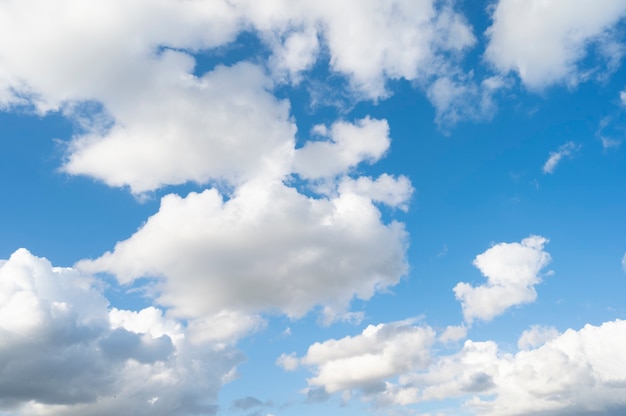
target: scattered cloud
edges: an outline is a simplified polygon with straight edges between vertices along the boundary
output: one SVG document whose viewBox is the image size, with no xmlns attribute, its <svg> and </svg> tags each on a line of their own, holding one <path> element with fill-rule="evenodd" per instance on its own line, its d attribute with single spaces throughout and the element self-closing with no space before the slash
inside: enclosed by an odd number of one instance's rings
<svg viewBox="0 0 626 416">
<path fill-rule="evenodd" d="M 601 136 L 600 138 L 602 145 L 603 149 L 607 150 L 611 149 L 615 149 L 620 147 L 622 142 L 619 140 Z"/>
<path fill-rule="evenodd" d="M 575 7 L 568 0 L 558 0 L 547 2 L 540 0 L 521 1 L 517 0 L 499 0 L 492 9 L 492 25 L 486 31 L 489 41 L 484 57 L 503 75 L 514 71 L 527 87 L 534 90 L 540 90 L 553 84 L 575 85 L 584 80 L 588 71 L 581 62 L 592 49 L 607 65 L 609 69 L 618 64 L 623 53 L 623 48 L 615 47 L 619 42 L 618 31 L 611 31 L 626 13 L 625 3 L 608 0 L 586 0 L 578 2 Z"/>
<path fill-rule="evenodd" d="M 458 283 L 453 289 L 456 297 L 461 303 L 465 321 L 469 323 L 476 319 L 488 321 L 501 314 L 510 307 L 534 301 L 537 295 L 534 286 L 541 282 L 540 272 L 551 260 L 550 255 L 542 249 L 549 240 L 540 236 L 531 236 L 518 243 L 499 243 L 476 257 L 473 263 L 487 279 L 487 283 L 475 287 L 467 283 Z"/>
<path fill-rule="evenodd" d="M 552 174 L 562 159 L 566 158 L 570 158 L 579 150 L 581 146 L 573 142 L 568 142 L 559 147 L 557 151 L 551 152 L 549 157 L 543 166 L 542 170 L 544 174 Z"/>
</svg>

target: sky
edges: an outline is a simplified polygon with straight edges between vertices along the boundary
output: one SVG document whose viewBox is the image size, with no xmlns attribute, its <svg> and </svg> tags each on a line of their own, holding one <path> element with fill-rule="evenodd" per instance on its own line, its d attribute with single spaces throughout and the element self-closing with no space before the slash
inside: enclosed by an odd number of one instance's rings
<svg viewBox="0 0 626 416">
<path fill-rule="evenodd" d="M 626 0 L 342 0 L 91 0 L 0 0 L 0 323 L 0 416 L 190 415 L 241 416 L 375 415 L 424 416 L 623 415 L 626 411 L 626 77 Z"/>
</svg>

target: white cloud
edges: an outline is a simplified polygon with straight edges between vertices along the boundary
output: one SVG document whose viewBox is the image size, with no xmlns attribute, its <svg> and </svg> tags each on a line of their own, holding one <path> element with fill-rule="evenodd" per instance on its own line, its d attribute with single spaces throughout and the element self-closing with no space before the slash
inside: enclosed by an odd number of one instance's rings
<svg viewBox="0 0 626 416">
<path fill-rule="evenodd" d="M 536 348 L 557 337 L 561 334 L 555 328 L 535 325 L 529 329 L 524 331 L 517 342 L 518 348 L 521 350 L 526 350 Z"/>
<path fill-rule="evenodd" d="M 605 414 L 618 415 L 626 411 L 626 402 L 622 399 L 626 393 L 626 353 L 623 346 L 626 341 L 626 321 L 617 320 L 597 326 L 587 325 L 579 331 L 570 329 L 561 334 L 548 328 L 532 327 L 521 338 L 536 345 L 523 344 L 524 349 L 516 353 L 501 352 L 496 342 L 467 340 L 457 353 L 439 357 L 433 356 L 434 333 L 427 327 L 417 327 L 400 323 L 383 324 L 368 327 L 361 335 L 313 344 L 300 364 L 313 364 L 314 376 L 307 381 L 311 386 L 323 386 L 328 392 L 360 390 L 362 400 L 374 401 L 378 406 L 402 406 L 439 400 L 460 399 L 464 401 L 463 406 L 473 414 L 484 416 L 526 416 L 538 414 L 552 416 Z"/>
<path fill-rule="evenodd" d="M 541 281 L 539 273 L 550 261 L 550 255 L 542 249 L 548 240 L 539 236 L 531 236 L 518 243 L 499 243 L 476 257 L 473 263 L 487 279 L 487 284 L 474 287 L 467 283 L 458 283 L 454 288 L 455 297 L 461 302 L 464 318 L 469 324 L 475 319 L 490 320 L 512 306 L 534 301 L 536 297 L 534 286 Z"/>
<path fill-rule="evenodd" d="M 540 89 L 555 83 L 564 83 L 573 85 L 585 78 L 579 64 L 587 54 L 591 46 L 596 46 L 597 51 L 607 62 L 610 70 L 620 59 L 623 54 L 623 48 L 615 47 L 618 43 L 618 37 L 610 31 L 626 13 L 626 4 L 620 1 L 606 0 L 580 0 L 574 5 L 570 0 L 499 0 L 492 11 L 493 24 L 487 31 L 489 43 L 485 53 L 486 59 L 493 64 L 496 69 L 505 74 L 511 71 L 516 72 L 527 87 L 534 89 Z"/>
<path fill-rule="evenodd" d="M 180 415 L 192 413 L 215 414 L 214 404 L 224 376 L 242 360 L 240 354 L 229 348 L 216 349 L 212 344 L 193 345 L 187 342 L 184 329 L 180 322 L 164 317 L 161 311 L 152 307 L 139 311 L 110 310 L 95 280 L 70 268 L 53 267 L 46 259 L 36 257 L 21 248 L 6 261 L 0 263 L 0 410 L 22 415 L 85 415 L 124 414 L 131 408 L 136 415 Z"/>
<path fill-rule="evenodd" d="M 458 326 L 447 326 L 443 333 L 439 337 L 439 341 L 445 343 L 455 342 L 465 338 L 467 335 L 467 327 L 462 325 Z"/>
<path fill-rule="evenodd" d="M 433 0 L 394 0 L 382 3 L 374 0 L 358 1 L 352 0 L 337 2 L 330 0 L 304 0 L 299 2 L 279 1 L 263 4 L 253 1 L 241 2 L 246 10 L 244 13 L 254 26 L 271 39 L 281 38 L 281 42 L 271 42 L 274 46 L 275 61 L 292 75 L 311 66 L 311 56 L 319 53 L 314 32 L 328 52 L 330 59 L 330 69 L 347 77 L 353 90 L 368 98 L 379 98 L 387 95 L 386 80 L 393 79 L 422 80 L 436 74 L 442 67 L 443 54 L 450 52 L 459 52 L 476 43 L 471 28 L 462 16 L 449 7 L 436 7 Z"/>
<path fill-rule="evenodd" d="M 343 390 L 358 389 L 366 393 L 380 392 L 385 389 L 384 380 L 413 369 L 424 368 L 430 361 L 430 347 L 435 341 L 435 333 L 430 327 L 416 326 L 414 321 L 408 320 L 385 324 L 369 325 L 361 334 L 336 340 L 328 340 L 322 343 L 316 343 L 310 346 L 306 355 L 300 359 L 300 364 L 314 367 L 315 376 L 307 380 L 310 386 L 323 386 L 327 392 L 331 393 Z"/>
<path fill-rule="evenodd" d="M 122 284 L 144 276 L 160 278 L 160 303 L 172 307 L 172 313 L 191 318 L 211 316 L 224 310 L 251 313 L 266 311 L 278 311 L 297 318 L 317 305 L 323 305 L 326 313 L 339 317 L 344 313 L 353 297 L 368 299 L 378 291 L 395 284 L 406 271 L 405 257 L 406 235 L 403 225 L 398 223 L 382 224 L 380 213 L 370 199 L 351 192 L 345 192 L 333 197 L 316 199 L 305 196 L 277 181 L 266 183 L 246 183 L 237 189 L 231 199 L 224 201 L 216 190 L 189 194 L 185 199 L 172 194 L 162 198 L 160 211 L 147 220 L 144 226 L 130 238 L 117 244 L 114 250 L 97 259 L 78 263 L 79 268 L 93 272 L 104 271 L 114 273 Z"/>
<path fill-rule="evenodd" d="M 624 90 L 620 92 L 620 95 L 619 95 L 622 106 L 626 107 L 626 90 Z"/>
<path fill-rule="evenodd" d="M 346 177 L 341 180 L 338 188 L 340 193 L 354 193 L 369 198 L 374 201 L 383 203 L 392 207 L 396 207 L 404 211 L 408 211 L 408 202 L 414 190 L 409 179 L 405 176 L 401 176 L 395 178 L 387 174 L 383 174 L 375 180 L 368 177 L 359 177 L 356 179 Z"/>
<path fill-rule="evenodd" d="M 612 149 L 619 148 L 621 145 L 621 141 L 616 139 L 609 138 L 604 136 L 601 136 L 600 138 L 603 149 L 607 150 Z"/>
<path fill-rule="evenodd" d="M 299 359 L 297 358 L 295 353 L 288 354 L 282 353 L 276 361 L 276 364 L 282 368 L 287 371 L 292 371 L 296 370 L 299 366 Z"/>
<path fill-rule="evenodd" d="M 466 75 L 461 76 L 451 73 L 446 76 L 438 77 L 427 89 L 427 96 L 437 111 L 435 121 L 441 126 L 452 125 L 462 120 L 479 120 L 491 118 L 497 109 L 492 97 L 500 90 L 507 87 L 505 80 L 498 76 L 487 78 L 478 84 Z"/>
<path fill-rule="evenodd" d="M 294 158 L 294 171 L 304 178 L 311 179 L 330 177 L 344 173 L 358 164 L 365 161 L 371 163 L 378 161 L 388 149 L 391 141 L 389 137 L 389 127 L 386 120 L 375 120 L 368 117 L 352 123 L 337 122 L 332 125 L 329 132 L 324 126 L 319 126 L 313 131 L 328 139 L 319 141 L 307 141 L 304 147 L 297 149 Z"/>
<path fill-rule="evenodd" d="M 544 174 L 552 174 L 560 162 L 564 158 L 570 158 L 574 153 L 580 149 L 580 145 L 573 142 L 568 142 L 563 145 L 559 147 L 557 151 L 551 152 L 549 158 L 545 163 L 542 169 Z"/>
<path fill-rule="evenodd" d="M 158 188 L 168 184 L 179 184 L 192 181 L 202 184 L 212 179 L 224 179 L 232 183 L 238 183 L 259 175 L 282 176 L 288 172 L 294 145 L 295 126 L 289 119 L 289 103 L 275 99 L 267 90 L 271 83 L 259 67 L 244 63 L 229 67 L 219 67 L 198 79 L 188 76 L 183 64 L 190 58 L 178 52 L 165 52 L 160 59 L 173 61 L 171 74 L 159 74 L 154 87 L 142 92 L 140 97 L 128 101 L 107 103 L 106 109 L 114 116 L 115 123 L 109 130 L 92 132 L 75 138 L 70 145 L 68 159 L 63 168 L 67 173 L 87 175 L 101 180 L 111 186 L 130 186 L 133 192 L 140 193 Z"/>
</svg>

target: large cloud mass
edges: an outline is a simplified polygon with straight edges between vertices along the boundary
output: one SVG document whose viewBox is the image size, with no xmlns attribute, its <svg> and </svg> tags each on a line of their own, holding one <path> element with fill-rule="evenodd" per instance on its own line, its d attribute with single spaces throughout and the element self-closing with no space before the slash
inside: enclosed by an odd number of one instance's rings
<svg viewBox="0 0 626 416">
<path fill-rule="evenodd" d="M 353 296 L 367 300 L 378 290 L 397 283 L 406 270 L 404 256 L 406 237 L 403 225 L 393 222 L 387 225 L 381 223 L 380 213 L 369 198 L 348 191 L 330 199 L 307 197 L 277 181 L 265 184 L 249 183 L 240 187 L 232 198 L 225 201 L 215 189 L 192 194 L 182 198 L 171 194 L 162 199 L 160 210 L 133 236 L 117 245 L 115 250 L 95 260 L 80 262 L 79 268 L 93 272 L 107 271 L 115 274 L 122 283 L 128 283 L 140 277 L 150 276 L 162 279 L 160 302 L 173 307 L 175 313 L 188 317 L 200 317 L 231 309 L 249 312 L 280 311 L 292 316 L 301 316 L 316 305 L 324 305 L 328 314 L 344 312 Z"/>
<path fill-rule="evenodd" d="M 53 267 L 46 259 L 36 257 L 21 248 L 0 265 L 0 408 L 19 415 L 105 415 L 114 414 L 161 415 L 213 414 L 218 392 L 226 375 L 241 361 L 240 355 L 230 347 L 207 343 L 190 343 L 181 324 L 163 316 L 162 312 L 152 307 L 139 311 L 110 310 L 95 281 L 70 268 Z"/>
</svg>

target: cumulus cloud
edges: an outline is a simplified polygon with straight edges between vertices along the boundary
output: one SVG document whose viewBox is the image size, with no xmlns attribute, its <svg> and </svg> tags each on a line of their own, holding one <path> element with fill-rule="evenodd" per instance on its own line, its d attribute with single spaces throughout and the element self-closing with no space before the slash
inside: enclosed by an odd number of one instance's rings
<svg viewBox="0 0 626 416">
<path fill-rule="evenodd" d="M 446 343 L 459 341 L 467 336 L 467 327 L 462 325 L 460 326 L 447 326 L 443 333 L 439 337 L 439 341 Z"/>
<path fill-rule="evenodd" d="M 129 186 L 134 193 L 140 193 L 171 184 L 181 184 L 190 181 L 202 184 L 212 180 L 224 180 L 234 184 L 263 175 L 280 177 L 288 172 L 294 144 L 295 125 L 289 119 L 289 103 L 277 100 L 267 89 L 271 84 L 258 66 L 243 63 L 230 67 L 219 67 L 200 78 L 186 76 L 185 62 L 191 59 L 180 52 L 163 52 L 160 61 L 173 61 L 171 74 L 160 74 L 153 88 L 142 92 L 142 96 L 127 102 L 107 103 L 107 109 L 115 119 L 115 125 L 103 131 L 94 131 L 74 138 L 68 149 L 69 154 L 63 169 L 67 173 L 87 175 L 101 180 L 111 186 Z"/>
<path fill-rule="evenodd" d="M 467 340 L 459 351 L 451 355 L 434 356 L 434 332 L 426 327 L 407 326 L 403 323 L 382 324 L 368 327 L 361 335 L 313 344 L 300 363 L 314 364 L 314 376 L 307 381 L 313 386 L 323 386 L 328 393 L 357 388 L 363 393 L 361 398 L 383 406 L 398 406 L 456 398 L 464 401 L 464 407 L 473 414 L 491 416 L 520 416 L 538 414 L 550 416 L 610 414 L 620 414 L 626 411 L 626 403 L 623 399 L 626 389 L 626 354 L 622 346 L 626 336 L 626 321 L 616 320 L 599 326 L 587 325 L 578 331 L 570 329 L 561 334 L 550 328 L 532 327 L 520 337 L 522 350 L 515 353 L 503 352 L 495 342 Z M 384 341 L 377 337 L 385 332 Z"/>
<path fill-rule="evenodd" d="M 534 325 L 529 329 L 524 331 L 520 337 L 517 344 L 520 350 L 525 350 L 534 348 L 538 347 L 555 338 L 560 335 L 559 331 L 552 327 L 548 327 L 544 326 Z"/>
<path fill-rule="evenodd" d="M 626 410 L 626 404 L 623 399 L 626 388 L 624 377 L 626 369 L 626 355 L 621 347 L 626 333 L 626 321 L 617 320 L 597 326 L 587 325 L 579 331 L 570 330 L 548 341 L 540 347 L 511 354 L 500 352 L 494 342 L 476 342 L 468 341 L 460 352 L 437 363 L 432 372 L 412 380 L 420 385 L 427 385 L 423 391 L 423 398 L 465 396 L 468 392 L 479 393 L 465 403 L 476 413 L 489 416 L 506 416 L 540 414 L 552 416 L 574 414 L 618 414 Z"/>
<path fill-rule="evenodd" d="M 561 83 L 573 85 L 584 79 L 585 75 L 580 63 L 592 47 L 608 64 L 609 68 L 616 66 L 623 54 L 623 48 L 619 48 L 619 39 L 612 29 L 626 13 L 626 5 L 622 2 L 607 0 L 586 0 L 577 2 L 575 6 L 567 0 L 544 1 L 540 0 L 499 0 L 493 9 L 492 16 L 493 24 L 487 31 L 489 42 L 484 57 L 498 70 L 504 74 L 514 71 L 526 86 L 532 89 L 541 89 L 552 84 Z"/>
<path fill-rule="evenodd" d="M 346 172 L 351 168 L 364 161 L 371 163 L 378 161 L 388 149 L 391 141 L 389 137 L 389 127 L 386 120 L 375 120 L 368 117 L 354 123 L 340 122 L 334 123 L 329 130 L 323 126 L 317 126 L 315 132 L 328 140 L 308 141 L 305 146 L 297 150 L 294 157 L 294 171 L 307 180 L 335 176 Z"/>
<path fill-rule="evenodd" d="M 550 255 L 542 249 L 548 240 L 540 236 L 531 236 L 518 243 L 499 243 L 476 257 L 473 263 L 487 279 L 487 283 L 475 287 L 467 283 L 460 282 L 453 288 L 456 298 L 460 301 L 462 306 L 464 319 L 469 323 L 476 319 L 490 320 L 499 315 L 512 306 L 534 301 L 537 295 L 534 286 L 541 282 L 540 272 L 551 260 Z"/>
<path fill-rule="evenodd" d="M 305 356 L 300 359 L 300 364 L 314 367 L 315 376 L 307 380 L 310 386 L 324 387 L 327 392 L 332 393 L 343 390 L 358 389 L 368 394 L 385 390 L 385 380 L 412 369 L 423 368 L 429 363 L 431 346 L 435 341 L 435 331 L 428 327 L 416 325 L 414 321 L 408 320 L 385 324 L 371 325 L 365 328 L 361 334 L 314 344 L 310 346 Z"/>
<path fill-rule="evenodd" d="M 379 98 L 387 95 L 386 83 L 388 79 L 424 80 L 443 69 L 444 54 L 459 53 L 476 42 L 471 28 L 461 15 L 448 6 L 441 7 L 431 0 L 412 1 L 396 0 L 383 3 L 373 0 L 336 2 L 328 0 L 291 2 L 283 0 L 261 5 L 253 1 L 238 2 L 246 9 L 245 14 L 252 24 L 273 41 L 274 59 L 282 69 L 291 74 L 307 69 L 319 52 L 318 43 L 323 44 L 330 58 L 329 70 L 347 76 L 352 90 L 367 98 Z"/>
<path fill-rule="evenodd" d="M 354 90 L 368 98 L 385 97 L 387 79 L 427 79 L 446 66 L 438 64 L 449 51 L 461 51 L 475 42 L 470 26 L 449 6 L 438 7 L 433 0 L 412 1 L 396 0 L 382 4 L 373 0 L 343 2 L 302 0 L 298 2 L 278 1 L 262 5 L 250 0 L 200 2 L 162 1 L 156 6 L 144 0 L 129 4 L 120 1 L 92 2 L 89 8 L 77 0 L 64 0 L 53 8 L 42 0 L 31 0 L 0 5 L 0 97 L 5 108 L 15 105 L 32 105 L 40 113 L 59 109 L 88 130 L 76 136 L 69 145 L 64 172 L 91 176 L 112 186 L 128 186 L 137 194 L 171 184 L 217 180 L 239 181 L 268 170 L 281 175 L 289 164 L 295 128 L 289 117 L 289 104 L 277 100 L 268 92 L 284 71 L 293 80 L 317 61 L 322 46 L 330 56 L 329 69 L 346 77 Z M 229 68 L 219 67 L 205 74 L 195 75 L 193 53 L 227 45 L 244 29 L 255 29 L 272 54 L 268 62 L 274 81 L 255 65 L 240 63 Z M 101 112 L 80 115 L 73 111 L 87 103 L 99 103 Z M 348 128 L 338 124 L 338 134 Z M 34 55 L 25 51 L 42 51 Z"/>
<path fill-rule="evenodd" d="M 221 387 L 223 377 L 241 361 L 239 353 L 229 348 L 216 349 L 211 344 L 193 345 L 186 341 L 184 329 L 180 323 L 163 316 L 162 312 L 152 307 L 139 311 L 108 309 L 108 302 L 101 293 L 97 281 L 71 268 L 54 267 L 45 259 L 36 257 L 21 248 L 0 265 L 0 410 L 22 415 L 95 415 L 127 413 L 130 408 L 136 415 L 180 415 L 192 413 L 213 414 L 218 391 Z"/>
<path fill-rule="evenodd" d="M 408 202 L 413 192 L 413 188 L 409 179 L 405 176 L 400 176 L 397 178 L 387 174 L 383 174 L 375 180 L 369 177 L 358 177 L 356 180 L 345 176 L 339 184 L 339 193 L 351 192 L 369 198 L 373 201 L 380 202 L 392 207 L 396 207 L 404 211 L 408 211 Z"/>
<path fill-rule="evenodd" d="M 276 361 L 276 364 L 282 368 L 287 371 L 293 371 L 297 369 L 299 365 L 299 359 L 297 358 L 295 353 L 288 354 L 282 353 Z"/>
<path fill-rule="evenodd" d="M 370 199 L 351 192 L 344 192 L 335 197 L 318 199 L 307 197 L 278 181 L 266 183 L 247 183 L 238 188 L 232 198 L 225 201 L 215 189 L 189 194 L 185 199 L 173 194 L 162 198 L 160 210 L 147 221 L 143 227 L 127 240 L 118 243 L 114 250 L 97 259 L 78 263 L 79 268 L 92 272 L 112 272 L 123 285 L 145 276 L 159 278 L 160 303 L 172 307 L 172 313 L 189 318 L 201 318 L 219 313 L 224 310 L 246 313 L 278 311 L 297 318 L 317 305 L 323 305 L 330 320 L 342 316 L 353 297 L 368 299 L 379 290 L 395 284 L 406 271 L 405 257 L 406 235 L 403 225 L 395 222 L 381 223 L 381 215 Z"/>
<path fill-rule="evenodd" d="M 549 157 L 543 166 L 542 170 L 544 174 L 552 174 L 562 159 L 572 157 L 574 153 L 580 149 L 580 145 L 573 142 L 568 142 L 563 145 L 559 147 L 557 151 L 551 152 Z"/>
</svg>

